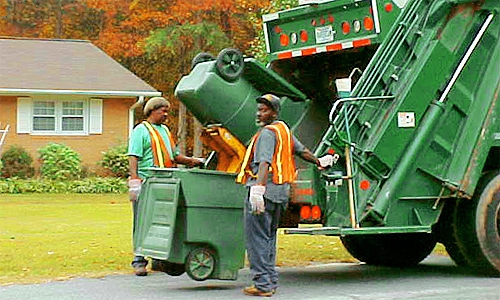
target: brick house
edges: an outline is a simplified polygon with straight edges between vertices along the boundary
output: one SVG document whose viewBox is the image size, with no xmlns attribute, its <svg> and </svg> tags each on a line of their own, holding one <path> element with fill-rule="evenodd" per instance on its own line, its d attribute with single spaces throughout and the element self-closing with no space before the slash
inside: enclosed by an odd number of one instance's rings
<svg viewBox="0 0 500 300">
<path fill-rule="evenodd" d="M 10 126 L 3 145 L 2 150 L 8 149 L 10 145 L 19 145 L 25 148 L 36 161 L 39 156 L 37 150 L 51 142 L 63 143 L 82 155 L 82 165 L 91 171 L 101 173 L 98 163 L 102 158 L 102 152 L 127 141 L 133 126 L 133 113 L 131 106 L 147 97 L 160 96 L 159 92 L 107 55 L 89 41 L 73 40 L 58 40 L 15 38 L 0 38 L 0 129 Z"/>
</svg>

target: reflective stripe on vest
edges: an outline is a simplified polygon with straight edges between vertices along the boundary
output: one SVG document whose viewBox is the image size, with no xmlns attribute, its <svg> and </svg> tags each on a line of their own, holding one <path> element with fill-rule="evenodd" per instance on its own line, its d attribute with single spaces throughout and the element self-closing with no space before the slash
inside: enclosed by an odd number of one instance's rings
<svg viewBox="0 0 500 300">
<path fill-rule="evenodd" d="M 161 127 L 165 130 L 170 142 L 170 149 L 167 150 L 166 144 L 158 130 L 152 126 L 149 122 L 143 120 L 142 124 L 143 123 L 148 130 L 150 134 L 154 165 L 161 168 L 168 167 L 174 167 L 175 165 L 171 156 L 172 151 L 172 147 L 174 147 L 174 143 L 169 131 L 167 127 L 162 124 Z"/>
<path fill-rule="evenodd" d="M 282 184 L 287 182 L 291 182 L 295 179 L 296 173 L 295 162 L 293 158 L 293 142 L 292 135 L 287 125 L 283 122 L 278 122 L 264 127 L 274 131 L 276 135 L 276 144 L 272 163 L 270 169 L 273 175 L 272 179 L 275 184 Z M 236 179 L 237 183 L 245 184 L 249 177 L 257 177 L 253 173 L 250 167 L 255 149 L 255 142 L 260 134 L 260 130 L 252 139 L 245 154 L 240 171 Z"/>
</svg>

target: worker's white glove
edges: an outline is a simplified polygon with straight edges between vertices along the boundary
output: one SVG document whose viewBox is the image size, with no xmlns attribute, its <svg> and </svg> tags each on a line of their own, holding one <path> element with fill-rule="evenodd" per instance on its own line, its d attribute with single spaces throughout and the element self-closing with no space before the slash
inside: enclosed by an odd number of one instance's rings
<svg viewBox="0 0 500 300">
<path fill-rule="evenodd" d="M 264 196 L 266 189 L 266 187 L 262 185 L 254 185 L 250 187 L 250 192 L 249 199 L 251 206 L 252 212 L 256 214 L 264 213 L 265 209 Z"/>
<path fill-rule="evenodd" d="M 190 167 L 200 166 L 204 164 L 205 160 L 204 158 L 192 157 L 188 160 L 187 164 L 189 168 Z"/>
<path fill-rule="evenodd" d="M 322 157 L 318 158 L 319 166 L 319 167 L 323 168 L 327 168 L 333 166 L 334 162 L 334 156 L 330 154 L 328 154 Z"/>
<path fill-rule="evenodd" d="M 140 179 L 131 179 L 128 181 L 129 193 L 129 197 L 130 201 L 137 201 L 141 190 L 142 183 Z"/>
<path fill-rule="evenodd" d="M 192 158 L 196 161 L 198 162 L 194 165 L 201 165 L 205 163 L 206 161 L 206 159 L 205 158 L 193 157 Z"/>
</svg>

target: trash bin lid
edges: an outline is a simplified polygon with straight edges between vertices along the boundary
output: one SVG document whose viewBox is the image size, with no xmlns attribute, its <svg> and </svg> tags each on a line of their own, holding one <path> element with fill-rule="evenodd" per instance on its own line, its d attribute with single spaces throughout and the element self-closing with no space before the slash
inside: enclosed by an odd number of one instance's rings
<svg viewBox="0 0 500 300">
<path fill-rule="evenodd" d="M 285 96 L 294 101 L 307 101 L 307 96 L 271 69 L 267 68 L 261 63 L 254 58 L 245 58 L 243 77 L 255 87 L 255 88 L 263 93 L 271 93 L 281 97 Z"/>
</svg>

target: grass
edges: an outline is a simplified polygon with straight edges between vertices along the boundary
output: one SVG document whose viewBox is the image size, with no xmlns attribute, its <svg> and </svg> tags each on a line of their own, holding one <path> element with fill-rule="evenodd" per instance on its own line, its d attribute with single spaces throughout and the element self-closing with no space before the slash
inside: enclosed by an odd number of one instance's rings
<svg viewBox="0 0 500 300">
<path fill-rule="evenodd" d="M 49 280 L 62 280 L 77 276 L 93 277 L 113 273 L 130 272 L 131 248 L 131 208 L 126 195 L 113 195 L 109 194 L 93 195 L 70 194 L 66 195 L 56 194 L 28 194 L 16 195 L 0 194 L 0 224 L 0 256 L 4 262 L 0 264 L 0 284 L 39 282 Z"/>
<path fill-rule="evenodd" d="M 132 222 L 132 211 L 126 194 L 22 194 L 18 195 L 0 194 L 0 256 L 2 260 L 0 264 L 0 285 L 27 283 L 36 283 L 54 280 L 65 280 L 75 277 L 99 277 L 110 274 L 132 273 L 130 262 L 132 258 L 131 234 Z M 278 266 L 295 266 L 319 263 L 357 261 L 345 251 L 338 237 L 294 235 L 286 235 L 280 230 L 278 240 Z M 443 246 L 437 246 L 435 253 L 444 254 Z"/>
</svg>

